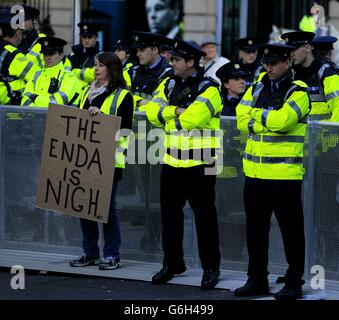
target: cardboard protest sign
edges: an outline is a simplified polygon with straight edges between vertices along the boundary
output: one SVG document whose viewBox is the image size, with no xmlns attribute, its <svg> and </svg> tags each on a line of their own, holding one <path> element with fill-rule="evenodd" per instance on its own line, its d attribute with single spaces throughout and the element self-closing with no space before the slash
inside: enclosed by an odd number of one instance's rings
<svg viewBox="0 0 339 320">
<path fill-rule="evenodd" d="M 50 103 L 47 116 L 43 148 L 36 200 L 36 207 L 52 210 L 87 219 L 102 222 L 107 222 L 114 174 L 116 145 L 115 136 L 120 127 L 121 118 L 101 114 L 91 117 L 87 110 L 78 109 Z"/>
</svg>

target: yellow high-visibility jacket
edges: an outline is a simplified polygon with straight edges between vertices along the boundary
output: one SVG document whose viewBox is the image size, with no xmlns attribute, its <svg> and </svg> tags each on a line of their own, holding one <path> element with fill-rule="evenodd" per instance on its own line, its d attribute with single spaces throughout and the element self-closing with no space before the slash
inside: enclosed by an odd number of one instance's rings
<svg viewBox="0 0 339 320">
<path fill-rule="evenodd" d="M 303 120 L 309 112 L 310 102 L 308 95 L 306 91 L 307 85 L 301 81 L 293 81 L 284 98 L 282 106 L 271 110 L 261 108 L 257 103 L 260 94 L 264 87 L 264 83 L 260 81 L 248 89 L 236 109 L 237 126 L 240 131 L 249 133 L 249 135 L 243 156 L 243 167 L 245 175 L 253 178 L 283 180 L 301 180 L 304 174 L 303 161 L 303 152 L 306 129 L 306 124 Z"/>
<path fill-rule="evenodd" d="M 189 104 L 186 109 L 180 116 L 176 116 L 175 111 L 178 105 L 171 105 L 171 94 L 167 92 L 173 91 L 170 87 L 176 87 L 174 77 L 158 87 L 151 101 L 138 110 L 145 111 L 149 121 L 155 126 L 164 128 L 165 132 L 165 151 L 163 161 L 167 164 L 172 166 L 185 168 L 200 165 L 209 164 L 216 159 L 216 153 L 221 147 L 220 113 L 223 107 L 221 95 L 217 83 L 212 80 L 206 78 L 200 82 L 195 95 L 191 96 Z"/>
<path fill-rule="evenodd" d="M 6 104 L 10 103 L 12 92 L 16 92 L 20 95 L 23 92 L 26 85 L 26 82 L 30 80 L 39 68 L 29 61 L 23 53 L 14 46 L 8 42 L 0 39 L 0 104 Z"/>
<path fill-rule="evenodd" d="M 106 98 L 100 109 L 102 113 L 110 115 L 118 115 L 118 111 L 120 107 L 122 102 L 126 96 L 131 94 L 128 90 L 119 88 Z M 116 159 L 115 168 L 125 168 L 125 154 L 129 144 L 129 136 L 120 136 L 118 142 L 118 146 L 116 152 Z M 84 104 L 88 97 L 90 87 L 88 87 L 83 93 L 79 107 L 82 109 L 84 106 Z M 129 106 L 134 109 L 134 105 L 132 101 L 133 105 Z M 130 100 L 133 101 L 132 95 Z"/>
<path fill-rule="evenodd" d="M 61 62 L 55 66 L 37 71 L 34 75 L 32 80 L 27 83 L 21 103 L 21 106 L 48 107 L 49 103 L 53 103 L 65 105 L 70 105 L 77 106 L 80 98 L 81 90 L 80 84 L 76 76 L 71 72 L 64 68 L 64 64 Z M 53 93 L 48 93 L 52 78 L 57 79 L 58 83 L 56 91 Z"/>
</svg>

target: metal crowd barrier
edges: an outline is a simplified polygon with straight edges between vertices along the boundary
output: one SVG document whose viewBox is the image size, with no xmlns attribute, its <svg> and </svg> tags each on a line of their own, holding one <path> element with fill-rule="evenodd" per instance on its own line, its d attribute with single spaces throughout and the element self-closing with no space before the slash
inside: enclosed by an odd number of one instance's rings
<svg viewBox="0 0 339 320">
<path fill-rule="evenodd" d="M 0 249 L 19 250 L 59 254 L 79 254 L 81 250 L 81 231 L 78 219 L 64 214 L 45 211 L 35 207 L 36 184 L 39 170 L 46 115 L 46 110 L 6 106 L 0 106 L 0 113 L 0 199 Z M 305 227 L 307 239 L 307 252 L 305 278 L 310 277 L 310 268 L 314 265 L 324 265 L 327 279 L 339 280 L 339 199 L 339 124 L 315 122 L 309 122 L 305 152 L 306 176 L 304 186 Z M 128 164 L 118 190 L 118 202 L 122 231 L 122 259 L 150 262 L 162 262 L 160 203 L 159 199 L 160 173 L 160 165 L 145 164 Z M 247 135 L 237 132 L 235 117 L 222 117 L 223 141 L 223 168 L 217 179 L 216 192 L 216 204 L 218 212 L 222 255 L 221 268 L 246 271 L 248 258 L 246 246 L 245 217 L 243 203 L 243 177 L 241 159 Z M 283 274 L 286 268 L 283 246 L 280 232 L 276 221 L 273 216 L 270 235 L 269 272 Z M 184 246 L 186 263 L 190 266 L 199 266 L 199 260 L 192 212 L 188 205 L 185 209 L 185 227 Z M 137 113 L 134 120 L 134 128 L 141 124 L 151 129 L 143 114 Z M 135 130 L 139 145 L 148 144 L 146 135 Z"/>
</svg>

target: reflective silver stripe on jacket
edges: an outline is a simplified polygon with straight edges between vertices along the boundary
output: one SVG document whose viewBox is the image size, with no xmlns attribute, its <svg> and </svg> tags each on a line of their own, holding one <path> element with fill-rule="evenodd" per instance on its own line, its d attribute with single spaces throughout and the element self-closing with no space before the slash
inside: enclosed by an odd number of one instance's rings
<svg viewBox="0 0 339 320">
<path fill-rule="evenodd" d="M 177 130 L 181 130 L 182 128 L 181 123 L 180 125 L 180 121 L 177 117 L 175 120 L 174 118 L 176 128 Z"/>
<path fill-rule="evenodd" d="M 252 106 L 253 101 L 251 100 L 246 100 L 242 99 L 240 102 L 240 104 L 247 106 L 253 107 Z"/>
<path fill-rule="evenodd" d="M 30 61 L 29 61 L 24 69 L 20 75 L 19 78 L 24 78 L 27 74 L 33 65 L 34 64 Z"/>
<path fill-rule="evenodd" d="M 156 103 L 162 107 L 164 107 L 168 106 L 168 102 L 162 98 L 159 97 L 159 98 L 152 99 L 152 102 Z"/>
<path fill-rule="evenodd" d="M 82 68 L 80 72 L 80 79 L 84 81 L 84 75 L 86 68 Z"/>
<path fill-rule="evenodd" d="M 159 110 L 158 115 L 157 113 L 157 117 L 160 123 L 165 124 L 166 121 L 164 119 L 162 113 L 165 107 L 161 107 Z"/>
<path fill-rule="evenodd" d="M 298 116 L 298 120 L 300 120 L 302 117 L 302 112 L 299 106 L 292 100 L 288 102 L 288 103 L 292 109 L 296 112 Z"/>
<path fill-rule="evenodd" d="M 115 94 L 110 107 L 110 111 L 109 111 L 111 115 L 115 115 L 116 113 L 118 100 L 121 93 L 122 93 L 123 89 L 119 88 Z"/>
<path fill-rule="evenodd" d="M 0 57 L 0 70 L 1 72 L 2 65 L 4 60 L 9 52 L 5 49 L 4 50 Z"/>
<path fill-rule="evenodd" d="M 254 119 L 250 119 L 249 124 L 248 122 L 248 126 L 249 132 L 254 133 L 254 127 L 253 129 L 254 125 Z"/>
<path fill-rule="evenodd" d="M 327 63 L 323 64 L 325 65 L 322 65 L 318 72 L 318 76 L 320 80 L 321 79 L 326 68 L 330 67 L 331 66 Z"/>
<path fill-rule="evenodd" d="M 40 70 L 38 71 L 34 74 L 33 81 L 34 87 L 35 85 L 37 80 L 40 75 L 41 75 L 42 71 Z"/>
<path fill-rule="evenodd" d="M 275 164 L 299 164 L 303 162 L 303 158 L 301 157 L 263 157 L 255 156 L 245 153 L 243 155 L 243 159 L 256 163 Z"/>
<path fill-rule="evenodd" d="M 308 119 L 314 121 L 319 121 L 323 120 L 328 119 L 332 116 L 331 115 L 330 113 L 325 113 L 327 114 L 314 114 L 308 115 Z"/>
<path fill-rule="evenodd" d="M 336 91 L 335 91 L 325 96 L 326 101 L 328 101 L 339 96 L 339 90 L 338 90 Z"/>
<path fill-rule="evenodd" d="M 211 114 L 211 117 L 213 117 L 215 112 L 214 108 L 210 100 L 206 98 L 201 97 L 197 97 L 196 100 L 197 101 L 204 103 L 207 107 Z"/>
<path fill-rule="evenodd" d="M 283 136 L 285 135 L 279 136 L 272 136 L 262 135 L 264 136 L 258 135 L 249 135 L 249 140 L 267 142 L 275 142 L 279 143 L 288 142 L 300 143 L 304 143 L 304 136 Z"/>
<path fill-rule="evenodd" d="M 267 117 L 270 110 L 265 110 L 262 112 L 261 121 L 262 125 L 265 126 L 266 126 Z"/>
<path fill-rule="evenodd" d="M 60 91 L 55 94 L 59 94 L 61 97 L 64 105 L 67 105 L 68 101 L 68 98 L 66 93 L 61 91 Z M 56 100 L 55 97 L 55 95 L 52 96 L 54 96 L 54 100 Z"/>
<path fill-rule="evenodd" d="M 326 101 L 323 95 L 319 94 L 311 94 L 309 95 L 310 97 L 311 102 L 324 102 Z"/>
<path fill-rule="evenodd" d="M 260 94 L 260 93 L 264 87 L 264 84 L 261 82 L 260 82 L 256 85 L 255 92 L 254 90 L 252 97 L 253 95 L 253 101 L 252 106 L 253 108 L 256 104 L 258 98 Z"/>
<path fill-rule="evenodd" d="M 35 57 L 36 57 L 37 60 L 40 68 L 43 68 L 43 64 L 41 59 L 40 54 L 33 51 L 29 51 L 31 52 L 27 53 Z"/>
</svg>

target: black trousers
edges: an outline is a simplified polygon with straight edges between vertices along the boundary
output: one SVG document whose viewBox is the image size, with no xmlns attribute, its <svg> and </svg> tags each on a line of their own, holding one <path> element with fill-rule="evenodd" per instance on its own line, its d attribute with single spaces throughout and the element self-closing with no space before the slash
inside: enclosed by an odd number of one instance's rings
<svg viewBox="0 0 339 320">
<path fill-rule="evenodd" d="M 219 237 L 217 215 L 215 205 L 215 189 L 216 177 L 213 175 L 205 175 L 204 166 L 200 166 L 188 168 L 176 168 L 166 165 L 162 165 L 161 180 L 161 205 L 162 227 L 162 242 L 164 254 L 163 264 L 172 268 L 180 270 L 185 266 L 184 259 L 183 245 L 184 225 L 184 216 L 183 209 L 187 200 L 194 213 L 198 243 L 199 255 L 203 270 L 219 270 L 220 262 Z"/>
<path fill-rule="evenodd" d="M 246 177 L 244 191 L 244 199 L 246 215 L 247 243 L 249 256 L 248 277 L 256 279 L 266 279 L 267 275 L 270 221 L 272 213 L 274 212 L 281 231 L 288 268 L 286 276 L 286 283 L 294 285 L 300 285 L 304 271 L 305 255 L 305 245 L 304 226 L 302 202 L 302 181 L 298 180 L 266 180 Z"/>
</svg>

